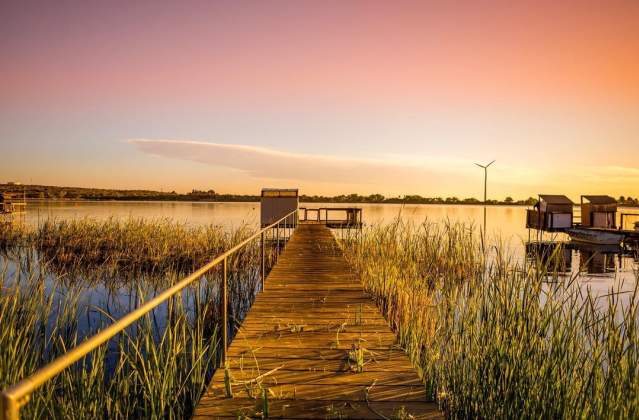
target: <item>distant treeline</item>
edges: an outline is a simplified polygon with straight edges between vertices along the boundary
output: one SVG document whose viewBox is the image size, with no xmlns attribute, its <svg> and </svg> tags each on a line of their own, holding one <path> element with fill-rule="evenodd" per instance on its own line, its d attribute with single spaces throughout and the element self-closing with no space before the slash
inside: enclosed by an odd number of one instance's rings
<svg viewBox="0 0 639 420">
<path fill-rule="evenodd" d="M 0 192 L 23 193 L 27 199 L 74 200 L 105 200 L 138 201 L 193 201 L 216 202 L 259 202 L 260 195 L 218 194 L 212 189 L 204 191 L 195 189 L 188 193 L 181 194 L 174 191 L 168 192 L 163 192 L 148 190 L 121 190 L 52 186 L 32 185 L 0 184 Z M 474 198 L 442 197 L 423 197 L 419 195 L 407 195 L 399 197 L 386 197 L 380 194 L 365 195 L 353 194 L 329 196 L 315 195 L 300 195 L 300 201 L 314 203 L 369 203 L 448 204 L 465 205 L 482 204 L 481 200 Z M 532 205 L 538 200 L 532 196 L 524 200 L 516 200 L 511 197 L 507 197 L 503 200 L 488 200 L 487 203 L 493 205 Z M 618 198 L 620 204 L 626 206 L 639 206 L 639 199 L 622 196 Z"/>
<path fill-rule="evenodd" d="M 441 197 L 423 197 L 419 195 L 407 195 L 399 197 L 386 197 L 380 194 L 374 194 L 366 196 L 355 194 L 348 195 L 328 196 L 312 196 L 302 195 L 299 201 L 306 202 L 319 202 L 342 203 L 379 203 L 400 204 L 404 203 L 413 204 L 454 204 L 458 205 L 469 204 L 480 204 L 483 202 L 475 198 Z M 503 200 L 488 200 L 487 203 L 493 205 L 533 205 L 537 200 L 532 197 L 525 200 L 515 200 L 511 197 L 507 197 Z"/>
</svg>

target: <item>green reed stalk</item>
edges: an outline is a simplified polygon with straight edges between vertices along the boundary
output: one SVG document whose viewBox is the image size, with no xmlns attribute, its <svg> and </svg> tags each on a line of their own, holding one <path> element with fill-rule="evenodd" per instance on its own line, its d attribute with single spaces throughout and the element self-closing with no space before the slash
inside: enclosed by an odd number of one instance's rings
<svg viewBox="0 0 639 420">
<path fill-rule="evenodd" d="M 80 298 L 88 287 L 116 285 L 112 291 L 120 294 L 122 286 L 139 301 L 183 277 L 181 270 L 188 271 L 244 238 L 250 231 L 245 227 L 226 233 L 214 226 L 193 228 L 167 221 L 123 221 L 109 220 L 102 222 L 85 220 L 76 222 L 46 222 L 36 231 L 22 231 L 8 241 L 13 252 L 4 251 L 0 260 L 0 334 L 0 389 L 17 382 L 79 342 L 86 335 L 112 321 L 108 307 L 91 307 L 86 310 L 102 313 L 102 321 L 80 332 L 79 321 L 82 313 Z M 196 284 L 170 300 L 162 311 L 166 312 L 165 326 L 159 329 L 154 314 L 148 315 L 48 383 L 33 395 L 31 400 L 23 409 L 24 418 L 184 418 L 190 416 L 220 360 L 217 327 L 220 321 L 220 273 L 214 270 Z M 254 243 L 229 259 L 229 285 L 230 319 L 239 322 L 252 303 L 259 284 L 260 260 L 259 243 Z M 267 256 L 268 267 L 273 262 L 270 252 Z M 40 252 L 31 252 L 34 245 Z"/>
<path fill-rule="evenodd" d="M 413 361 L 420 370 L 427 387 L 450 418 L 635 418 L 639 413 L 639 344 L 637 333 L 637 289 L 636 282 L 626 296 L 613 288 L 607 297 L 598 299 L 576 279 L 559 276 L 552 271 L 558 261 L 517 263 L 508 256 L 503 245 L 492 246 L 485 258 L 473 229 L 456 223 L 414 225 L 398 220 L 391 225 L 368 228 L 360 238 L 355 237 L 342 241 L 348 259 L 359 274 L 367 289 L 374 295 Z"/>
</svg>

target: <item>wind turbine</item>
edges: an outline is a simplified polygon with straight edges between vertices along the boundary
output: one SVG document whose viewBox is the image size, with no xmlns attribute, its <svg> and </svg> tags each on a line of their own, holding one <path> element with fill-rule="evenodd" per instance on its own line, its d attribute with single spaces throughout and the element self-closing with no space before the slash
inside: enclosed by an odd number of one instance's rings
<svg viewBox="0 0 639 420">
<path fill-rule="evenodd" d="M 476 163 L 474 164 L 479 167 L 484 169 L 484 175 L 485 173 L 484 182 L 484 198 L 483 202 L 484 206 L 483 211 L 483 230 L 484 232 L 482 236 L 482 248 L 484 242 L 483 238 L 485 237 L 486 233 L 486 225 L 487 217 L 486 213 L 487 191 L 487 173 L 488 167 L 490 167 L 494 162 L 495 164 L 495 160 L 494 160 L 489 163 L 485 165 L 483 165 Z"/>
</svg>

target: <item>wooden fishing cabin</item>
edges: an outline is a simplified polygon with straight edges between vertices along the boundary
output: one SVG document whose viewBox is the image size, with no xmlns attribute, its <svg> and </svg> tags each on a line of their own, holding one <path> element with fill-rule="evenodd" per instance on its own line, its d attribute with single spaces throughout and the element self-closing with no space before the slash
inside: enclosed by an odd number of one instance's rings
<svg viewBox="0 0 639 420">
<path fill-rule="evenodd" d="M 614 198 L 607 195 L 582 195 L 580 204 L 581 212 L 581 226 L 602 229 L 617 229 L 616 219 L 618 203 Z"/>
<path fill-rule="evenodd" d="M 262 227 L 268 226 L 283 217 L 299 208 L 299 190 L 292 188 L 264 188 L 261 192 L 261 201 L 260 205 L 261 223 Z M 291 226 L 295 222 L 291 215 L 287 220 L 287 224 Z"/>
<path fill-rule="evenodd" d="M 564 195 L 556 195 L 542 194 L 538 196 L 538 200 L 533 209 L 527 210 L 526 227 L 539 230 L 552 232 L 564 230 L 573 227 L 573 212 L 574 202 Z"/>
<path fill-rule="evenodd" d="M 580 206 L 581 213 L 576 222 L 573 212 L 574 204 L 566 195 L 556 195 L 540 194 L 537 202 L 532 209 L 527 209 L 526 220 L 526 228 L 535 229 L 542 232 L 562 232 L 569 235 L 572 242 L 599 246 L 604 245 L 618 246 L 622 244 L 634 247 L 639 247 L 639 230 L 624 230 L 623 225 L 623 216 L 637 216 L 633 214 L 622 214 L 619 227 L 617 227 L 617 218 L 618 202 L 613 198 L 606 195 L 581 195 Z"/>
</svg>

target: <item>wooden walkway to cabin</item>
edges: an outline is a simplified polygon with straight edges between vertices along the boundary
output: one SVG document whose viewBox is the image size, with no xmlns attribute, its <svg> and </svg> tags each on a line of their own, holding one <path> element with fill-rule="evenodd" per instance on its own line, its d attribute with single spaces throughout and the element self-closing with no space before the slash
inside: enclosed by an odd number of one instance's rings
<svg viewBox="0 0 639 420">
<path fill-rule="evenodd" d="M 303 223 L 299 225 L 266 281 L 265 291 L 258 296 L 230 346 L 228 360 L 230 368 L 233 398 L 228 398 L 225 389 L 225 369 L 219 368 L 195 411 L 194 419 L 261 417 L 264 408 L 263 389 L 268 389 L 268 418 L 366 419 L 403 418 L 430 419 L 442 417 L 436 403 L 426 401 L 425 388 L 404 352 L 396 346 L 396 337 L 355 275 L 351 273 L 332 233 L 324 225 Z M 362 348 L 364 357 L 363 372 L 357 372 L 359 365 L 352 349 Z M 400 416 L 402 411 L 415 417 Z"/>
</svg>

